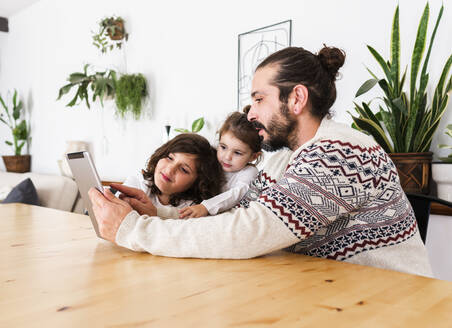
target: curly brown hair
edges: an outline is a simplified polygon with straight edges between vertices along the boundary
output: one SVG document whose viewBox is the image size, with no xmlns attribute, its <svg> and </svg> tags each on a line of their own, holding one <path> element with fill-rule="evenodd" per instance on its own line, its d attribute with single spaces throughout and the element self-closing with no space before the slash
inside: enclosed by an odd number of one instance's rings
<svg viewBox="0 0 452 328">
<path fill-rule="evenodd" d="M 194 133 L 184 133 L 175 137 L 157 149 L 147 162 L 146 169 L 142 171 L 144 179 L 148 181 L 151 194 L 161 195 L 161 192 L 155 184 L 154 177 L 155 169 L 159 160 L 166 157 L 171 153 L 186 153 L 196 155 L 196 160 L 197 178 L 188 190 L 170 195 L 170 205 L 177 207 L 182 200 L 190 200 L 199 203 L 220 193 L 223 184 L 225 179 L 221 164 L 217 161 L 216 150 L 210 144 L 207 139 Z"/>
</svg>

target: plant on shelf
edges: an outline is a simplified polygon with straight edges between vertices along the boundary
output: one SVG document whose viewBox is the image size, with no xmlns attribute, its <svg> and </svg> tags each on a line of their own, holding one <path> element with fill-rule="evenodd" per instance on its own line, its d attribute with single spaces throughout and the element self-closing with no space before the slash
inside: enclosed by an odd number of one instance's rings
<svg viewBox="0 0 452 328">
<path fill-rule="evenodd" d="M 93 44 L 104 53 L 108 51 L 112 51 L 115 47 L 121 50 L 123 40 L 128 41 L 128 34 L 125 29 L 124 24 L 124 20 L 120 17 L 113 16 L 111 17 L 107 17 L 103 19 L 99 22 L 99 28 L 97 33 L 93 33 L 92 37 L 93 39 Z"/>
<path fill-rule="evenodd" d="M 368 102 L 355 103 L 356 116 L 350 113 L 354 122 L 353 127 L 373 136 L 385 151 L 389 153 L 424 153 L 429 152 L 433 135 L 437 129 L 448 102 L 448 94 L 452 89 L 452 77 L 448 74 L 452 63 L 452 53 L 448 58 L 445 64 L 433 95 L 432 103 L 428 104 L 427 89 L 429 78 L 427 68 L 434 40 L 445 7 L 441 6 L 429 43 L 427 52 L 424 57 L 424 51 L 426 43 L 429 14 L 429 7 L 428 2 L 425 7 L 418 27 L 417 34 L 411 59 L 409 90 L 405 92 L 404 85 L 407 69 L 401 75 L 400 53 L 399 7 L 397 7 L 393 18 L 390 51 L 390 59 L 386 60 L 372 47 L 368 45 L 367 47 L 382 69 L 384 77 L 380 78 L 369 69 L 367 69 L 373 78 L 365 82 L 357 91 L 356 97 L 363 95 L 377 84 L 381 88 L 382 95 Z M 396 163 L 405 191 L 420 191 L 410 189 L 409 184 L 419 179 L 412 175 L 417 169 L 398 166 L 395 154 L 389 154 Z M 423 175 L 423 193 L 428 187 L 428 179 Z M 431 153 L 427 153 L 427 162 L 431 164 Z M 370 107 L 377 104 L 379 108 L 374 112 Z M 429 170 L 429 165 L 423 165 L 422 170 Z"/>
<path fill-rule="evenodd" d="M 11 131 L 12 135 L 12 141 L 8 140 L 5 141 L 6 144 L 13 147 L 14 156 L 3 156 L 3 158 L 7 171 L 16 172 L 28 172 L 30 168 L 30 155 L 21 155 L 22 153 L 23 147 L 31 141 L 30 134 L 30 127 L 27 123 L 24 117 L 24 109 L 23 102 L 19 100 L 17 90 L 15 90 L 12 99 L 12 108 L 8 107 L 6 102 L 0 94 L 0 102 L 3 109 L 0 113 L 0 122 L 4 123 Z"/>
<path fill-rule="evenodd" d="M 447 156 L 449 157 L 440 157 L 440 160 L 447 163 L 452 163 L 452 152 Z M 445 134 L 451 137 L 452 137 L 452 124 L 448 124 L 450 125 L 447 125 Z M 452 145 L 440 144 L 437 146 L 440 148 L 452 149 Z"/>
<path fill-rule="evenodd" d="M 141 74 L 124 74 L 115 82 L 116 94 L 115 99 L 117 108 L 117 112 L 120 117 L 124 118 L 127 112 L 131 112 L 135 119 L 139 119 L 142 113 L 143 103 L 148 93 L 147 90 L 147 82 L 145 77 Z"/>
<path fill-rule="evenodd" d="M 191 131 L 185 128 L 177 128 L 173 130 L 180 133 L 197 133 L 204 127 L 205 123 L 204 118 L 202 117 L 193 121 L 191 128 Z"/>
<path fill-rule="evenodd" d="M 61 97 L 69 92 L 74 86 L 76 89 L 76 93 L 74 97 L 66 106 L 71 107 L 77 104 L 77 100 L 85 101 L 88 108 L 90 108 L 90 104 L 88 90 L 91 89 L 92 93 L 92 102 L 95 102 L 98 97 L 103 107 L 103 101 L 105 97 L 113 97 L 115 94 L 115 86 L 116 72 L 112 70 L 108 70 L 101 72 L 95 72 L 89 75 L 88 70 L 89 64 L 86 64 L 83 69 L 83 72 L 77 72 L 70 74 L 69 78 L 67 79 L 70 83 L 59 89 L 59 94 L 57 100 L 61 99 Z"/>
</svg>

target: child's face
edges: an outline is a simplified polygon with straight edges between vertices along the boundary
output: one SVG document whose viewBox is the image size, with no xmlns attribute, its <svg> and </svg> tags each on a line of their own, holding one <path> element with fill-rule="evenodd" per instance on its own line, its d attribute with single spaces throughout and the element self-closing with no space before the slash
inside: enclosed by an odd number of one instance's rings
<svg viewBox="0 0 452 328">
<path fill-rule="evenodd" d="M 156 168 L 154 174 L 154 180 L 156 185 L 162 193 L 164 195 L 170 195 L 185 191 L 190 188 L 197 178 L 197 156 L 193 154 L 183 153 L 170 153 L 168 156 L 161 159 L 157 162 Z"/>
<path fill-rule="evenodd" d="M 222 167 L 225 172 L 235 172 L 240 170 L 245 167 L 248 163 L 253 161 L 257 158 L 257 154 L 253 152 L 249 146 L 237 138 L 230 132 L 226 132 L 221 136 L 219 144 L 217 150 L 217 157 Z"/>
</svg>

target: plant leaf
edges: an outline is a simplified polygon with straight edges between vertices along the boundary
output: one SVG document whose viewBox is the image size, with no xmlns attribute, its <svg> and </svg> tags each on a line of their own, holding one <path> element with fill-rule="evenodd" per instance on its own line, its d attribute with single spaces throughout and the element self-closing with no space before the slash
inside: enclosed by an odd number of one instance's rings
<svg viewBox="0 0 452 328">
<path fill-rule="evenodd" d="M 383 129 L 376 124 L 376 123 L 369 119 L 359 118 L 354 116 L 350 114 L 355 124 L 361 129 L 367 131 L 371 135 L 372 135 L 375 140 L 386 152 L 390 153 L 394 152 L 392 146 L 387 138 Z"/>
<path fill-rule="evenodd" d="M 204 118 L 202 117 L 196 120 L 192 123 L 192 132 L 198 133 L 196 132 L 198 132 L 203 128 L 204 124 Z"/>
<path fill-rule="evenodd" d="M 390 84 L 391 84 L 391 79 L 390 70 L 387 64 L 380 54 L 373 48 L 372 47 L 368 45 L 367 47 L 371 53 L 380 65 L 384 72 L 386 77 Z"/>
<path fill-rule="evenodd" d="M 410 98 L 413 100 L 415 97 L 415 89 L 418 71 L 419 71 L 420 63 L 425 47 L 427 27 L 428 27 L 429 11 L 429 4 L 427 3 L 425 7 L 419 24 L 415 43 L 412 55 L 411 64 L 411 73 L 410 94 Z"/>
<path fill-rule="evenodd" d="M 72 87 L 73 86 L 72 82 L 71 84 L 68 84 L 59 89 L 59 94 L 57 100 L 61 100 L 60 99 L 63 95 L 68 93 Z"/>
<path fill-rule="evenodd" d="M 379 81 L 376 79 L 370 79 L 366 81 L 365 81 L 358 90 L 355 96 L 355 98 L 358 97 L 363 94 L 367 92 L 375 86 L 375 84 Z"/>
<path fill-rule="evenodd" d="M 393 89 L 397 95 L 400 93 L 399 85 L 399 77 L 400 55 L 400 42 L 399 19 L 399 6 L 397 5 L 393 20 L 392 28 L 391 41 L 391 77 L 393 84 Z"/>
<path fill-rule="evenodd" d="M 189 133 L 191 132 L 187 129 L 181 128 L 178 128 L 174 129 L 174 131 L 182 133 Z"/>
</svg>

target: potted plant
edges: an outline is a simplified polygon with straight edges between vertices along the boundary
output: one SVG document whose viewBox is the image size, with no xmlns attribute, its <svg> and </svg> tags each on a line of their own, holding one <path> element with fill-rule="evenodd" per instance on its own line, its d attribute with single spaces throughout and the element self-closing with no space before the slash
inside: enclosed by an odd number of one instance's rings
<svg viewBox="0 0 452 328">
<path fill-rule="evenodd" d="M 124 20 L 120 17 L 113 16 L 111 17 L 107 17 L 103 19 L 99 22 L 99 28 L 97 33 L 93 32 L 92 39 L 93 37 L 93 43 L 96 47 L 100 49 L 102 53 L 106 53 L 108 50 L 112 51 L 115 47 L 121 50 L 123 40 L 128 41 L 128 34 L 125 29 L 124 24 Z"/>
<path fill-rule="evenodd" d="M 91 89 L 92 93 L 92 101 L 95 102 L 98 97 L 102 106 L 103 106 L 103 101 L 105 97 L 113 97 L 115 94 L 115 86 L 116 72 L 112 70 L 103 71 L 88 75 L 87 69 L 88 71 L 89 63 L 84 66 L 83 72 L 77 72 L 70 74 L 68 81 L 71 82 L 59 89 L 59 94 L 57 100 L 61 99 L 61 97 L 69 92 L 74 86 L 76 89 L 76 93 L 74 97 L 66 106 L 71 107 L 77 104 L 77 100 L 85 101 L 88 108 L 90 108 L 88 90 Z"/>
<path fill-rule="evenodd" d="M 31 155 L 21 155 L 23 148 L 30 140 L 30 128 L 25 119 L 23 109 L 24 109 L 22 101 L 18 99 L 18 94 L 16 89 L 14 92 L 12 99 L 12 108 L 8 107 L 4 99 L 0 96 L 0 100 L 3 110 L 0 114 L 0 121 L 10 128 L 12 135 L 12 141 L 8 140 L 5 141 L 6 144 L 13 147 L 14 152 L 14 156 L 2 156 L 7 171 L 21 173 L 30 171 Z"/>
<path fill-rule="evenodd" d="M 143 103 L 147 95 L 147 82 L 145 77 L 141 74 L 124 74 L 115 82 L 115 86 L 116 92 L 115 99 L 117 108 L 117 112 L 120 117 L 124 118 L 127 112 L 131 112 L 135 119 L 139 119 L 142 113 Z"/>
<path fill-rule="evenodd" d="M 442 157 L 438 158 L 443 162 L 438 162 L 432 163 L 432 179 L 436 182 L 437 188 L 437 197 L 448 201 L 452 201 L 452 152 L 446 157 Z M 447 125 L 445 134 L 452 138 L 452 124 Z M 452 144 L 448 145 L 444 144 L 439 144 L 437 147 L 442 148 L 452 149 Z"/>
<path fill-rule="evenodd" d="M 452 63 L 452 55 L 450 55 L 444 66 L 434 92 L 432 101 L 428 105 L 427 88 L 429 77 L 427 68 L 434 40 L 443 12 L 443 7 L 441 7 L 430 40 L 427 53 L 424 57 L 429 14 L 429 6 L 427 2 L 420 21 L 411 60 L 409 90 L 405 93 L 404 86 L 407 68 L 400 78 L 400 42 L 399 19 L 399 7 L 397 6 L 394 16 L 392 26 L 390 60 L 385 60 L 375 49 L 368 45 L 369 50 L 383 70 L 384 77 L 380 78 L 368 69 L 373 78 L 365 82 L 356 93 L 357 98 L 368 91 L 378 83 L 383 95 L 374 102 L 355 103 L 355 109 L 359 116 L 351 115 L 354 122 L 353 126 L 371 135 L 391 157 L 398 169 L 402 186 L 406 192 L 414 192 L 429 193 L 429 175 L 432 156 L 430 149 L 433 135 L 438 127 L 448 102 L 448 94 L 452 89 L 452 77 L 448 74 Z M 371 107 L 378 103 L 378 109 L 375 114 Z M 422 60 L 422 69 L 419 75 Z"/>
</svg>

